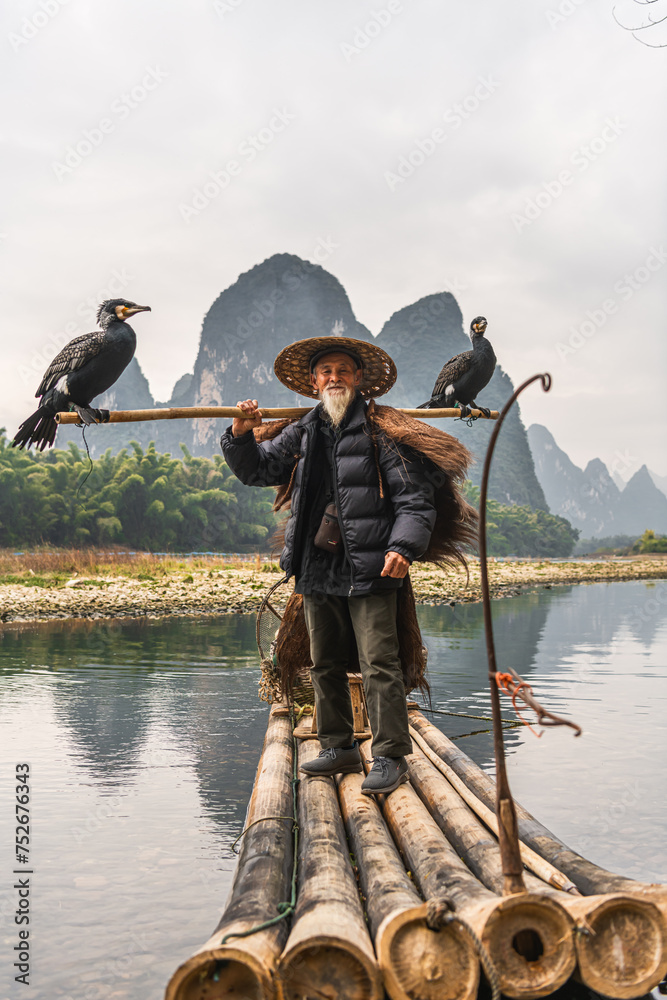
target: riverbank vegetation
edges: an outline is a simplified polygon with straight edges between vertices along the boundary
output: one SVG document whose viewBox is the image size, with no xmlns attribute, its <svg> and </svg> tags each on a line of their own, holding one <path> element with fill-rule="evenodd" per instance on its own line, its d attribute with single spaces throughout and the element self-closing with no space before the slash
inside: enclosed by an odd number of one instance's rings
<svg viewBox="0 0 667 1000">
<path fill-rule="evenodd" d="M 243 486 L 228 468 L 220 454 L 210 459 L 192 456 L 183 445 L 180 459 L 157 452 L 153 443 L 145 450 L 136 442 L 113 456 L 110 449 L 92 463 L 83 451 L 71 442 L 66 450 L 57 449 L 44 454 L 11 449 L 3 433 L 0 437 L 0 547 L 50 545 L 58 547 L 125 546 L 148 551 L 251 551 L 263 545 L 276 524 L 272 509 L 272 493 Z"/>
<path fill-rule="evenodd" d="M 127 547 L 147 552 L 249 552 L 270 549 L 270 538 L 277 524 L 272 508 L 273 491 L 243 486 L 229 470 L 220 454 L 210 458 L 192 456 L 183 444 L 180 458 L 157 452 L 152 443 L 145 450 L 136 442 L 113 456 L 110 449 L 92 463 L 75 443 L 43 454 L 14 450 L 0 431 L 0 547 L 30 548 L 42 546 L 82 550 L 88 547 Z M 568 522 L 545 511 L 488 500 L 488 547 L 492 555 L 527 557 L 564 557 L 571 554 L 578 535 Z M 467 483 L 466 490 L 469 501 L 478 506 L 479 490 Z"/>
<path fill-rule="evenodd" d="M 563 558 L 571 555 L 580 532 L 565 519 L 540 509 L 533 509 L 526 505 L 505 505 L 489 497 L 487 501 L 487 545 L 489 553 L 496 556 L 535 557 Z M 479 508 L 479 489 L 468 482 L 466 488 L 467 499 L 474 507 Z"/>
</svg>

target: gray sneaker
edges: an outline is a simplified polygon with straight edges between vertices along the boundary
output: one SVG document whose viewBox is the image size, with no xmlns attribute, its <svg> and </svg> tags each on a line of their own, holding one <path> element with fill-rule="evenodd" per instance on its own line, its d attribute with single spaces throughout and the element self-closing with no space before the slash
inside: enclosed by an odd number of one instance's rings
<svg viewBox="0 0 667 1000">
<path fill-rule="evenodd" d="M 361 789 L 362 793 L 369 795 L 393 792 L 401 784 L 408 781 L 408 766 L 404 757 L 393 758 L 389 757 L 378 756 L 373 758 L 373 764 L 371 770 L 362 784 Z"/>
<path fill-rule="evenodd" d="M 300 771 L 310 776 L 329 776 L 340 773 L 362 773 L 363 769 L 358 743 L 355 741 L 353 749 L 331 748 L 319 751 L 318 757 L 300 766 Z"/>
</svg>

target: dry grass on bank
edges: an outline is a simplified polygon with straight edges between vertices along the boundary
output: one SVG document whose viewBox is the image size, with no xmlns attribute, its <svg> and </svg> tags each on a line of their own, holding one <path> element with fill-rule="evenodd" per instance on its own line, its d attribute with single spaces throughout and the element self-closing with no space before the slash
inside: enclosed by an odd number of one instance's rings
<svg viewBox="0 0 667 1000">
<path fill-rule="evenodd" d="M 266 563 L 266 556 L 254 553 L 245 556 L 233 555 L 161 555 L 123 550 L 100 551 L 92 549 L 43 549 L 21 552 L 9 549 L 0 549 L 0 584 L 18 584 L 43 587 L 58 586 L 72 577 L 126 577 L 137 580 L 156 581 L 187 571 L 238 569 L 253 569 L 265 571 L 278 571 L 277 563 Z"/>
</svg>

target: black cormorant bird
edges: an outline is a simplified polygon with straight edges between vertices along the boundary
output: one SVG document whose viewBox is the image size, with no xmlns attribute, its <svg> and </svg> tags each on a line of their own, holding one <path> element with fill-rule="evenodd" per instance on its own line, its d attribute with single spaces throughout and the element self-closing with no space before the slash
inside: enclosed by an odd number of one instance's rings
<svg viewBox="0 0 667 1000">
<path fill-rule="evenodd" d="M 36 444 L 40 451 L 53 444 L 58 426 L 54 418 L 57 412 L 75 410 L 83 423 L 87 425 L 108 419 L 108 411 L 101 411 L 90 407 L 91 400 L 107 390 L 115 383 L 134 356 L 136 345 L 136 334 L 126 321 L 129 316 L 151 309 L 120 298 L 104 301 L 98 309 L 97 320 L 102 330 L 76 337 L 67 344 L 54 359 L 45 373 L 35 396 L 41 397 L 38 409 L 22 423 L 11 445 L 21 449 Z"/>
<path fill-rule="evenodd" d="M 472 320 L 470 333 L 473 349 L 457 355 L 444 365 L 437 379 L 430 399 L 416 408 L 448 408 L 461 404 L 461 417 L 469 416 L 469 406 L 481 410 L 486 416 L 490 416 L 490 411 L 475 402 L 475 398 L 490 381 L 496 366 L 496 356 L 490 343 L 484 336 L 488 320 L 480 316 Z"/>
</svg>

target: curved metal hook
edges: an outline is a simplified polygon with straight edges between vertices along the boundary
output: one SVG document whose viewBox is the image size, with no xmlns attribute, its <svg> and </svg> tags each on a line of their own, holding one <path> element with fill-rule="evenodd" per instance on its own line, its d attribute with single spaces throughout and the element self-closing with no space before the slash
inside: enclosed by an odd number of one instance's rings
<svg viewBox="0 0 667 1000">
<path fill-rule="evenodd" d="M 518 387 L 502 409 L 491 434 L 485 458 L 480 491 L 479 518 L 479 551 L 484 622 L 491 695 L 496 771 L 496 811 L 499 818 L 499 840 L 506 893 L 526 891 L 522 876 L 523 868 L 519 847 L 516 816 L 506 769 L 499 693 L 496 681 L 496 664 L 488 577 L 486 531 L 486 512 L 488 485 L 491 462 L 496 442 L 505 417 L 520 394 L 532 383 L 539 380 L 545 393 L 551 389 L 552 381 L 550 373 L 533 375 Z"/>
<path fill-rule="evenodd" d="M 489 668 L 489 672 L 495 676 L 496 671 L 493 639 L 487 559 L 486 528 L 486 509 L 490 468 L 496 442 L 505 417 L 520 394 L 534 382 L 540 380 L 544 392 L 550 391 L 552 384 L 552 378 L 550 373 L 541 373 L 533 376 L 525 381 L 518 387 L 502 409 L 493 429 L 486 452 L 480 491 L 479 516 L 479 550 L 482 596 Z"/>
<path fill-rule="evenodd" d="M 616 14 L 616 6 L 612 10 L 612 16 L 617 24 L 625 30 L 631 32 L 645 30 L 648 28 L 653 27 L 667 20 L 667 15 L 652 21 L 649 14 L 649 20 L 647 24 L 636 26 L 628 26 L 622 23 L 618 18 Z M 654 46 L 657 47 L 665 47 L 663 46 Z"/>
</svg>

